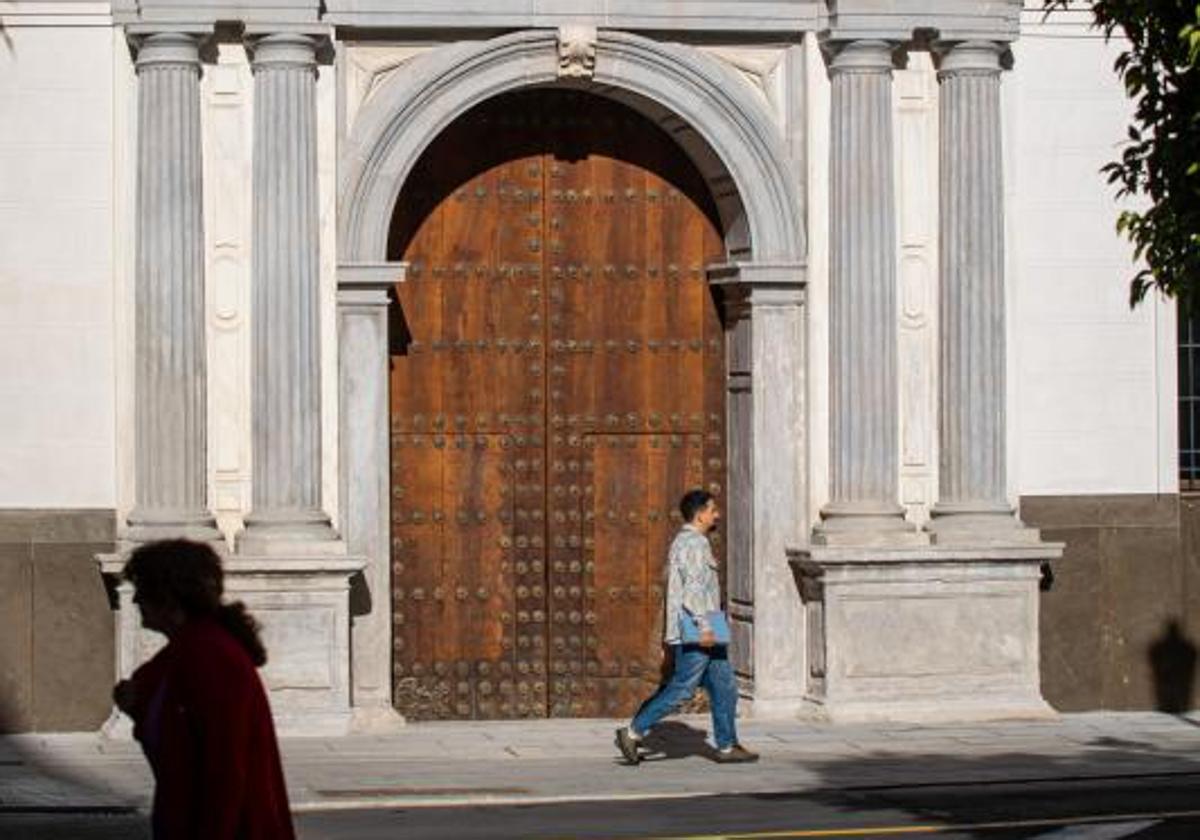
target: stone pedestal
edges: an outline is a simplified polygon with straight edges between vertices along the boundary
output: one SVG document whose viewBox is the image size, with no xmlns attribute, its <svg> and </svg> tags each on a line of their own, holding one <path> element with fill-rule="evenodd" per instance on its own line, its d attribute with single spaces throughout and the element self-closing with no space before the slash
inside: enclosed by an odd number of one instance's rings
<svg viewBox="0 0 1200 840">
<path fill-rule="evenodd" d="M 226 599 L 243 601 L 261 625 L 269 662 L 259 671 L 267 691 L 279 735 L 334 735 L 347 733 L 353 725 L 350 703 L 349 581 L 366 565 L 357 558 L 271 558 L 225 561 Z M 101 572 L 117 581 L 118 611 L 115 627 L 117 679 L 127 678 L 166 643 L 165 636 L 144 629 L 133 596 L 133 585 L 119 578 L 128 555 L 114 554 L 100 557 Z M 101 731 L 113 738 L 129 738 L 133 732 L 129 718 L 115 709 Z"/>
<path fill-rule="evenodd" d="M 831 721 L 960 721 L 1049 717 L 1053 712 L 1040 695 L 1038 621 L 1040 564 L 1062 556 L 1062 544 L 996 546 L 974 549 L 928 546 L 883 548 L 813 547 L 789 553 L 800 578 L 807 616 L 808 661 L 805 696 L 808 714 Z"/>
<path fill-rule="evenodd" d="M 209 542 L 221 539 L 207 502 L 207 441 L 203 195 L 199 84 L 201 33 L 172 31 L 130 33 L 137 51 L 138 101 L 135 295 L 135 502 L 124 538 L 137 542 L 184 536 Z"/>
<path fill-rule="evenodd" d="M 898 504 L 899 469 L 896 283 L 896 216 L 892 114 L 892 70 L 897 57 L 897 45 L 888 41 L 866 40 L 825 43 L 831 87 L 830 234 L 830 499 L 812 536 L 815 543 L 862 545 L 923 541 Z"/>
<path fill-rule="evenodd" d="M 392 704 L 392 656 L 390 509 L 390 472 L 378 466 L 390 462 L 388 338 L 388 318 L 394 284 L 404 281 L 406 263 L 338 266 L 339 379 L 342 533 L 350 552 L 367 560 L 362 576 L 356 577 L 350 596 L 351 619 L 353 728 L 357 731 L 388 730 L 404 722 Z"/>
<path fill-rule="evenodd" d="M 727 512 L 729 557 L 726 597 L 733 636 L 731 656 L 750 714 L 757 716 L 793 716 L 802 706 L 803 626 L 802 609 L 785 550 L 807 533 L 805 486 L 805 266 L 798 264 L 743 263 L 710 268 L 709 279 L 722 295 L 727 336 L 728 370 L 729 487 Z"/>
<path fill-rule="evenodd" d="M 261 623 L 269 660 L 261 672 L 280 734 L 313 736 L 345 734 L 352 726 L 350 674 L 351 670 L 349 593 L 352 579 L 361 573 L 366 561 L 357 557 L 293 558 L 237 559 L 226 564 L 226 587 L 229 599 L 242 600 Z"/>
</svg>

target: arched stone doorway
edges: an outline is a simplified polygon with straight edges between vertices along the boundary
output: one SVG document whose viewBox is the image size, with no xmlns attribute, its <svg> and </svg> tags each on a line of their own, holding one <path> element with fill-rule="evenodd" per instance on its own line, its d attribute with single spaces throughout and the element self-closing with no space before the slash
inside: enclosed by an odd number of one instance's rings
<svg viewBox="0 0 1200 840">
<path fill-rule="evenodd" d="M 449 125 L 478 105 L 512 91 L 551 87 L 593 94 L 627 105 L 660 127 L 685 152 L 713 198 L 723 238 L 721 259 L 707 267 L 707 283 L 719 288 L 725 343 L 723 376 L 711 377 L 726 391 L 727 561 L 726 590 L 735 641 L 731 652 L 743 691 L 756 714 L 791 714 L 800 708 L 804 686 L 804 619 L 785 549 L 806 539 L 804 229 L 797 171 L 760 99 L 729 70 L 696 49 L 603 30 L 593 44 L 595 61 L 582 76 L 560 77 L 563 35 L 550 30 L 529 30 L 436 50 L 401 67 L 376 89 L 358 113 L 341 153 L 343 175 L 339 215 L 340 442 L 342 529 L 351 550 L 369 558 L 358 595 L 353 630 L 353 701 L 359 715 L 391 709 L 391 666 L 397 626 L 409 618 L 391 610 L 391 553 L 388 341 L 394 342 L 405 325 L 386 321 L 391 291 L 405 267 L 389 249 L 394 208 L 419 159 Z M 441 666 L 452 681 L 460 664 Z"/>
<path fill-rule="evenodd" d="M 413 168 L 396 205 L 388 257 L 408 263 L 407 279 L 395 288 L 400 328 L 391 355 L 392 544 L 395 704 L 409 719 L 628 715 L 658 681 L 665 550 L 680 521 L 674 501 L 688 487 L 707 486 L 722 500 L 725 484 L 725 336 L 705 268 L 723 257 L 716 206 L 695 166 L 659 127 L 625 105 L 586 93 L 543 89 L 506 94 L 475 107 L 443 132 Z"/>
</svg>

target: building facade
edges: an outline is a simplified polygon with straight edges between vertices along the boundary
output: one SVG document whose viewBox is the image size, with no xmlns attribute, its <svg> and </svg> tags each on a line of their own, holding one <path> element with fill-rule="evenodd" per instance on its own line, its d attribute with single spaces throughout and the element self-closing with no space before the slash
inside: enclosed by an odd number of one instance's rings
<svg viewBox="0 0 1200 840">
<path fill-rule="evenodd" d="M 9 632 L 0 646 L 0 723 L 13 731 L 111 728 L 108 687 L 154 649 L 118 576 L 126 551 L 140 541 L 185 534 L 226 551 L 227 587 L 262 619 L 272 661 L 263 672 L 281 725 L 295 732 L 341 732 L 425 719 L 625 715 L 658 677 L 663 555 L 683 489 L 707 486 L 727 510 L 719 552 L 734 633 L 733 657 L 749 713 L 849 720 L 1051 715 L 1053 709 L 1191 707 L 1189 585 L 1198 566 L 1178 481 L 1175 313 L 1165 302 L 1124 308 L 1128 250 L 1110 231 L 1115 210 L 1096 169 L 1114 155 L 1128 110 L 1108 67 L 1115 52 L 1072 15 L 1046 20 L 1011 3 L 519 3 L 485 0 L 452 10 L 427 2 L 150 3 L 18 2 L 0 17 L 0 293 L 6 402 L 0 471 L 0 595 Z"/>
</svg>

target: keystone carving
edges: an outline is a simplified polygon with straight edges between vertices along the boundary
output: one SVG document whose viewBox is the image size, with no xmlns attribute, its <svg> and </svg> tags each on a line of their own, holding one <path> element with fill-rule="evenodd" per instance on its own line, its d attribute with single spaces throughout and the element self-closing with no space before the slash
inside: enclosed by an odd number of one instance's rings
<svg viewBox="0 0 1200 840">
<path fill-rule="evenodd" d="M 595 27 L 582 25 L 568 25 L 558 28 L 558 78 L 593 78 L 595 69 L 597 32 Z"/>
</svg>

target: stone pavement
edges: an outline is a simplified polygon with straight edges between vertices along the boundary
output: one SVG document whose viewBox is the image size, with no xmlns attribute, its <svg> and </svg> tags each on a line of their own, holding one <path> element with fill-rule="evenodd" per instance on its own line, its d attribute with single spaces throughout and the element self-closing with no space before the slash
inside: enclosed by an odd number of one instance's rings
<svg viewBox="0 0 1200 840">
<path fill-rule="evenodd" d="M 716 765 L 707 756 L 705 717 L 667 720 L 651 745 L 660 751 L 636 768 L 621 764 L 612 743 L 615 722 L 591 720 L 411 724 L 392 734 L 284 740 L 281 748 L 295 811 L 374 807 L 414 807 L 689 796 L 725 793 L 818 793 L 830 790 L 1098 778 L 1200 775 L 1200 713 L 1185 717 L 1145 713 L 1068 714 L 1050 721 L 931 725 L 834 725 L 792 721 L 742 721 L 742 741 L 763 755 L 756 765 Z M 89 734 L 0 736 L 0 813 L 119 811 L 147 808 L 152 789 L 151 777 L 136 744 Z"/>
</svg>

